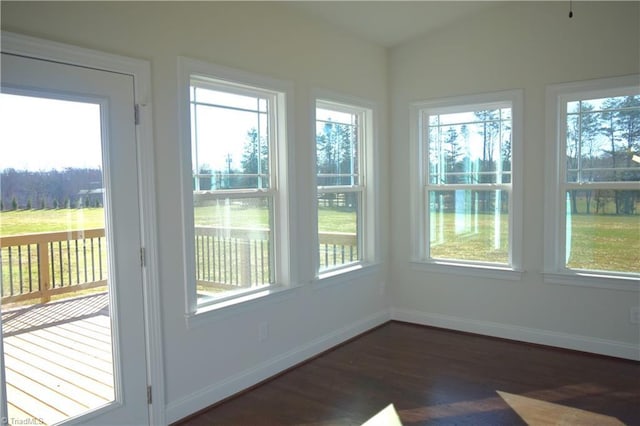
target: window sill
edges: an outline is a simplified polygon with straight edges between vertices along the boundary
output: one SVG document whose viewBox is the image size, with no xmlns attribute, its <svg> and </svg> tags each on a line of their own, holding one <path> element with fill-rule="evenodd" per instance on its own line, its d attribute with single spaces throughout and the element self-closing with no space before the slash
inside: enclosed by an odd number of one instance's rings
<svg viewBox="0 0 640 426">
<path fill-rule="evenodd" d="M 507 267 L 488 265 L 481 265 L 466 263 L 460 263 L 440 261 L 433 261 L 429 262 L 423 261 L 410 261 L 411 267 L 416 270 L 438 273 L 467 276 L 515 281 L 521 281 L 524 271 L 514 269 Z"/>
<path fill-rule="evenodd" d="M 587 287 L 601 288 L 611 290 L 616 290 L 636 292 L 640 292 L 640 278 L 629 276 L 618 276 L 594 273 L 586 272 L 567 272 L 546 272 L 543 274 L 545 283 L 564 285 L 569 285 Z"/>
<path fill-rule="evenodd" d="M 298 285 L 294 286 L 272 286 L 263 290 L 244 295 L 240 295 L 236 297 L 219 301 L 199 308 L 193 313 L 187 313 L 185 316 L 187 325 L 187 329 L 191 329 L 215 323 L 227 317 L 238 315 L 255 308 L 257 304 L 267 304 L 280 302 L 294 296 L 296 290 L 301 287 Z"/>
<path fill-rule="evenodd" d="M 318 289 L 340 284 L 341 283 L 349 282 L 356 279 L 369 276 L 378 272 L 379 270 L 379 264 L 375 263 L 358 263 L 346 267 L 327 271 L 319 275 L 314 281 L 313 289 Z"/>
</svg>

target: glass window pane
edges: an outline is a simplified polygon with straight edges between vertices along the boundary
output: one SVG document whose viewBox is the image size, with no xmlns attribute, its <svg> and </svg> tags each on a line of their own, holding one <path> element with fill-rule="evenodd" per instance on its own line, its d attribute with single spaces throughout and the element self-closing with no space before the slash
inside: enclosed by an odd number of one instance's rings
<svg viewBox="0 0 640 426">
<path fill-rule="evenodd" d="M 319 263 L 321 271 L 360 261 L 359 226 L 359 217 L 361 209 L 361 192 L 338 193 L 328 192 L 318 194 Z"/>
<path fill-rule="evenodd" d="M 341 124 L 334 121 L 331 115 L 326 121 L 318 120 L 316 124 L 316 152 L 317 186 L 355 186 L 360 185 L 359 178 L 359 163 L 358 159 L 359 153 L 358 128 L 357 124 Z M 354 114 L 348 114 L 351 118 L 352 122 L 356 122 Z M 339 118 L 345 114 L 340 112 L 330 111 L 337 113 Z M 329 110 L 317 109 L 326 112 Z"/>
<path fill-rule="evenodd" d="M 580 112 L 580 101 L 573 101 L 567 103 L 567 113 L 575 113 Z"/>
<path fill-rule="evenodd" d="M 504 175 L 505 171 L 511 171 L 511 108 L 503 108 L 498 110 L 489 110 L 439 115 L 440 125 L 431 126 L 428 131 L 429 182 L 433 184 L 465 184 L 488 183 L 505 183 L 510 181 L 510 177 Z"/>
<path fill-rule="evenodd" d="M 267 105 L 264 98 L 252 96 L 240 95 L 223 91 L 215 90 L 200 87 L 196 87 L 191 101 L 193 102 L 209 104 L 233 108 L 244 109 L 254 111 L 260 110 L 265 112 Z"/>
<path fill-rule="evenodd" d="M 509 207 L 508 192 L 502 190 L 487 191 L 455 190 L 453 191 L 429 191 L 428 199 L 430 247 L 430 258 L 435 259 L 463 260 L 507 264 L 509 260 Z"/>
<path fill-rule="evenodd" d="M 571 190 L 566 193 L 566 266 L 571 269 L 639 273 L 640 269 L 640 191 L 610 190 Z"/>
<path fill-rule="evenodd" d="M 246 188 L 269 188 L 269 139 L 268 118 L 266 114 L 196 104 L 192 109 L 192 138 L 193 166 L 196 173 L 194 190 L 222 190 Z"/>
<path fill-rule="evenodd" d="M 640 181 L 640 163 L 632 160 L 640 148 L 640 95 L 625 96 L 569 102 L 566 107 L 573 113 L 567 114 L 566 130 L 567 136 L 567 168 L 576 172 L 568 174 L 568 182 L 605 182 Z"/>
<path fill-rule="evenodd" d="M 269 197 L 243 198 L 214 198 L 205 194 L 194 194 L 195 249 L 196 257 L 196 276 L 198 299 L 200 301 L 223 294 L 227 296 L 231 292 L 261 287 L 273 282 L 272 262 L 273 258 L 271 224 L 271 205 Z"/>
<path fill-rule="evenodd" d="M 334 109 L 318 108 L 316 110 L 316 120 L 323 122 L 330 122 L 349 125 L 354 125 L 356 120 L 355 119 L 355 114 L 333 110 Z"/>
</svg>

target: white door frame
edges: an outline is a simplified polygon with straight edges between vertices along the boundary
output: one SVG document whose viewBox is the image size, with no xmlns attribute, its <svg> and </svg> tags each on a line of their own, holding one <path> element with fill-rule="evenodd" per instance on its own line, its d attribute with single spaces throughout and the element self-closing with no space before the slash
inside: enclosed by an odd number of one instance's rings
<svg viewBox="0 0 640 426">
<path fill-rule="evenodd" d="M 166 421 L 160 298 L 158 272 L 157 227 L 155 193 L 155 177 L 151 96 L 151 76 L 150 65 L 148 61 L 111 54 L 98 51 L 2 31 L 2 51 L 8 53 L 130 75 L 134 78 L 134 97 L 137 107 L 138 121 L 136 128 L 139 198 L 144 265 L 143 269 L 145 338 L 148 384 L 151 388 L 152 402 L 149 406 L 150 423 L 154 425 L 165 425 Z M 0 412 L 0 418 L 7 414 Z"/>
</svg>

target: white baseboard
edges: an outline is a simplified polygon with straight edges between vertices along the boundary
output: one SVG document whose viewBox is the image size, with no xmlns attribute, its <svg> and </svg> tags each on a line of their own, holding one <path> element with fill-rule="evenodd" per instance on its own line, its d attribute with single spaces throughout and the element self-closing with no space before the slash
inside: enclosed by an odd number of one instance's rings
<svg viewBox="0 0 640 426">
<path fill-rule="evenodd" d="M 384 323 L 390 320 L 389 310 L 384 310 L 330 333 L 313 340 L 306 344 L 302 345 L 232 376 L 221 382 L 215 383 L 178 400 L 168 403 L 166 409 L 166 417 L 169 423 L 174 422 L 244 390 L 304 361 L 309 359 L 345 341 Z"/>
<path fill-rule="evenodd" d="M 640 347 L 629 343 L 553 331 L 523 327 L 487 321 L 481 321 L 465 318 L 419 311 L 391 308 L 391 320 L 407 322 L 455 330 L 502 338 L 525 342 L 545 345 L 640 361 Z"/>
</svg>

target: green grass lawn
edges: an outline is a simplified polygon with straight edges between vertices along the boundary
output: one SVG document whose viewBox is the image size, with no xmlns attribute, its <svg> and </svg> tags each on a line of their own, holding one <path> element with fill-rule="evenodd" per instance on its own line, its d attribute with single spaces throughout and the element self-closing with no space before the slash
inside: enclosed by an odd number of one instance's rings
<svg viewBox="0 0 640 426">
<path fill-rule="evenodd" d="M 640 261 L 640 216 L 592 215 L 580 214 L 572 217 L 572 243 L 569 267 L 580 269 L 607 270 L 638 272 Z M 104 213 L 102 208 L 7 211 L 0 213 L 0 237 L 21 234 L 97 228 L 104 227 Z M 507 244 L 506 238 L 501 238 L 501 248 L 493 251 L 493 215 L 480 215 L 477 231 L 456 234 L 454 213 L 445 213 L 443 219 L 443 243 L 434 245 L 433 252 L 437 257 L 506 262 Z M 218 206 L 196 207 L 195 212 L 196 224 L 203 226 L 219 226 L 269 228 L 268 212 L 266 208 L 252 207 L 248 208 L 238 204 L 229 206 Z M 356 233 L 356 213 L 341 209 L 321 208 L 319 215 L 319 228 L 321 232 L 335 232 Z M 506 218 L 502 222 L 503 233 L 507 223 Z"/>
<path fill-rule="evenodd" d="M 83 209 L 34 210 L 5 211 L 0 213 L 0 237 L 36 233 L 62 231 L 100 228 L 104 228 L 104 212 L 103 208 L 85 208 Z"/>
<path fill-rule="evenodd" d="M 225 226 L 241 228 L 269 228 L 268 210 L 265 208 L 247 208 L 240 205 L 231 205 L 229 206 L 210 206 L 196 207 L 194 211 L 195 224 L 198 226 Z M 357 227 L 355 211 L 348 211 L 343 208 L 332 209 L 328 208 L 320 208 L 318 216 L 318 226 L 320 232 L 334 232 L 355 233 Z"/>
<path fill-rule="evenodd" d="M 568 266 L 575 269 L 600 270 L 614 270 L 624 272 L 640 272 L 640 216 L 592 215 L 572 215 L 571 249 Z"/>
<path fill-rule="evenodd" d="M 494 214 L 480 214 L 471 217 L 463 215 L 458 216 L 454 213 L 436 213 L 431 215 L 432 226 L 431 243 L 431 257 L 436 259 L 463 260 L 507 264 L 509 251 L 508 242 L 508 218 L 505 214 L 500 217 L 499 227 L 501 235 L 499 239 L 500 244 L 496 247 L 494 239 Z M 457 225 L 456 220 L 460 221 Z"/>
</svg>

